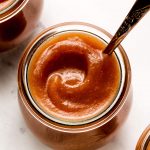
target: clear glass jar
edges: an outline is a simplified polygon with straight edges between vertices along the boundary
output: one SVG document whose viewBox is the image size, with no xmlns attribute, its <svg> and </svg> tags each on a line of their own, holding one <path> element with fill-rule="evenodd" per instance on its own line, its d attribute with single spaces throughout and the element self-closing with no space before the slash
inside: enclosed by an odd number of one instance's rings
<svg viewBox="0 0 150 150">
<path fill-rule="evenodd" d="M 150 150 L 150 124 L 144 131 L 138 141 L 136 148 L 136 150 Z"/>
<path fill-rule="evenodd" d="M 106 144 L 116 133 L 116 132 L 126 119 L 129 113 L 131 107 L 132 99 L 131 76 L 131 70 L 129 60 L 124 50 L 121 45 L 115 50 L 115 54 L 118 58 L 121 70 L 121 81 L 119 90 L 115 99 L 111 106 L 99 116 L 88 122 L 84 122 L 84 124 L 66 124 L 59 121 L 51 118 L 45 113 L 37 107 L 31 97 L 30 92 L 27 87 L 27 81 L 26 77 L 29 58 L 30 60 L 34 53 L 41 44 L 48 39 L 53 37 L 56 34 L 67 32 L 85 32 L 96 36 L 102 40 L 106 43 L 108 43 L 112 36 L 107 32 L 103 29 L 93 25 L 85 23 L 77 22 L 67 22 L 69 23 L 64 23 L 53 26 L 49 28 L 44 31 L 39 35 L 29 44 L 21 58 L 18 70 L 18 98 L 21 110 L 24 117 L 28 126 L 35 135 L 42 141 L 49 146 L 55 149 L 64 150 L 93 150 Z"/>
<path fill-rule="evenodd" d="M 33 31 L 36 27 L 41 13 L 43 2 L 43 0 L 13 0 L 15 1 L 10 0 L 10 4 L 7 5 L 9 6 L 2 4 L 7 2 L 3 1 L 5 2 L 0 2 L 2 3 L 0 4 L 5 6 L 1 8 L 0 15 L 0 52 L 8 50 L 16 47 L 29 37 Z"/>
</svg>

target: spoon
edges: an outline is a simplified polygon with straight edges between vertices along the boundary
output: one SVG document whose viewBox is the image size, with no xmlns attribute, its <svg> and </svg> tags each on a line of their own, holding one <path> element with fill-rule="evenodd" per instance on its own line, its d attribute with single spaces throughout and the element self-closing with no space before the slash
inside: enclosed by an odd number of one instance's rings
<svg viewBox="0 0 150 150">
<path fill-rule="evenodd" d="M 136 0 L 135 4 L 133 6 L 126 17 L 121 25 L 113 37 L 110 42 L 107 46 L 103 52 L 110 55 L 115 49 L 123 40 L 134 27 L 144 16 L 150 9 L 150 0 Z"/>
</svg>

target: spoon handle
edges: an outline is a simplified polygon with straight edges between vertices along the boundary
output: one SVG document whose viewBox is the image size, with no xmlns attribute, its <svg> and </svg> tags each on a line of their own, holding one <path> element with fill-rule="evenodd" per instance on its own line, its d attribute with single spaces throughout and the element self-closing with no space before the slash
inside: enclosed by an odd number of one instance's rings
<svg viewBox="0 0 150 150">
<path fill-rule="evenodd" d="M 150 0 L 136 0 L 135 4 L 133 6 L 123 22 L 119 28 L 110 42 L 104 51 L 104 53 L 109 54 L 111 54 L 114 50 L 122 41 L 127 35 L 134 27 L 144 16 L 149 10 L 150 8 Z"/>
</svg>

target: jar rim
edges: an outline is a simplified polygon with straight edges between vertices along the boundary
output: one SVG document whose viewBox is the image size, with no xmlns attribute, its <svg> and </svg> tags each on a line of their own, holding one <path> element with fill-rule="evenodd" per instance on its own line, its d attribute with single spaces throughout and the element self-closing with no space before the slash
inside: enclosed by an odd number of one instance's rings
<svg viewBox="0 0 150 150">
<path fill-rule="evenodd" d="M 138 144 L 137 142 L 136 150 L 147 150 L 148 146 L 150 143 L 150 124 L 144 131 L 139 139 Z"/>
<path fill-rule="evenodd" d="M 97 32 L 101 32 L 105 38 L 107 37 L 107 41 L 109 37 L 109 41 L 111 36 L 111 35 L 103 29 L 100 28 L 90 24 L 78 22 L 66 22 L 68 23 L 63 23 L 49 28 L 44 31 L 31 43 L 27 49 L 24 59 L 24 62 L 22 68 L 22 81 L 24 86 L 25 86 L 27 82 L 26 83 L 26 78 L 24 78 L 24 74 L 26 71 L 24 73 L 24 69 L 26 66 L 26 61 L 29 54 L 36 44 L 38 42 L 42 39 L 43 42 L 45 39 L 44 37 L 48 38 L 45 36 L 48 35 L 52 36 L 54 34 L 59 33 L 60 30 L 58 30 L 59 29 L 66 31 L 65 29 L 69 30 L 68 29 L 68 26 L 73 27 L 72 30 L 75 31 L 76 31 L 77 27 L 81 29 L 81 27 L 85 29 L 81 31 L 88 31 L 90 29 L 92 30 L 91 33 L 94 33 L 94 29 Z M 96 121 L 100 119 L 104 116 L 107 116 L 108 114 L 112 109 L 118 102 L 120 97 L 122 94 L 126 78 L 126 70 L 123 58 L 122 53 L 121 55 L 120 50 L 121 48 L 124 51 L 122 47 L 120 45 L 115 51 L 116 56 L 118 57 L 119 54 L 120 53 L 120 56 L 119 57 L 122 57 L 122 62 L 119 61 L 121 67 L 122 76 L 121 77 L 121 85 L 117 94 L 118 96 L 115 98 L 117 99 L 113 106 L 111 105 L 112 108 L 108 110 L 101 116 L 97 118 L 93 121 L 87 122 L 88 124 L 92 124 L 92 122 L 98 122 Z M 59 123 L 63 125 L 68 125 L 50 118 L 44 114 L 42 113 L 42 115 L 48 119 L 50 119 L 56 123 Z M 74 124 L 77 126 L 85 125 L 85 123 L 83 124 L 79 123 L 81 124 Z M 27 91 L 27 87 L 28 86 L 24 87 L 25 92 L 28 92 Z M 127 58 L 128 66 L 129 64 L 128 69 L 130 69 L 130 67 L 128 59 Z M 130 76 L 129 74 L 128 78 L 129 84 L 130 82 Z M 113 112 L 113 116 L 120 110 L 118 109 L 119 110 L 114 113 Z M 122 65 L 124 65 L 124 72 L 122 69 L 123 66 L 121 66 Z M 122 100 L 122 105 L 126 102 Z M 35 108 L 36 110 L 41 113 L 41 111 L 37 110 L 37 108 Z M 125 52 L 124 53 L 123 51 L 124 55 L 126 55 Z M 129 90 L 128 87 L 129 87 L 128 85 L 127 90 Z M 28 96 L 29 96 L 28 93 L 26 93 L 27 95 Z M 71 125 L 75 125 L 73 124 L 68 124 Z M 101 35 L 102 39 L 104 39 Z M 34 104 L 30 101 L 32 104 L 32 105 Z M 110 118 L 106 121 L 110 120 Z M 55 30 L 57 29 L 57 32 Z M 106 43 L 106 39 L 105 40 Z M 109 42 L 108 40 L 107 42 Z M 42 43 L 41 41 L 40 43 Z M 119 92 L 119 96 L 118 94 Z M 35 105 L 33 106 L 35 107 Z M 121 110 L 121 107 L 120 108 Z"/>
<path fill-rule="evenodd" d="M 30 0 L 15 0 L 17 1 L 13 2 L 13 4 L 8 7 L 1 12 L 0 13 L 0 23 L 2 23 L 8 20 L 20 12 L 25 6 L 28 2 Z"/>
</svg>

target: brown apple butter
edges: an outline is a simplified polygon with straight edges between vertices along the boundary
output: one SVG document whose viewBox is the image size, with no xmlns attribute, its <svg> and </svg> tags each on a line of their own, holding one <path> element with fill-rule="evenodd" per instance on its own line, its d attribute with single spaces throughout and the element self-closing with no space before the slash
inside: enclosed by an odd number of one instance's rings
<svg viewBox="0 0 150 150">
<path fill-rule="evenodd" d="M 150 150 L 150 140 L 149 142 L 146 150 Z"/>
<path fill-rule="evenodd" d="M 106 45 L 103 41 L 93 36 L 86 33 L 74 32 L 66 33 L 54 36 L 52 40 L 51 38 L 45 42 L 37 49 L 30 62 L 28 70 L 28 82 L 30 91 L 33 98 L 40 108 L 49 115 L 53 117 L 62 121 L 73 122 L 78 122 L 88 120 L 97 116 L 102 113 L 111 106 L 117 94 L 120 84 L 120 68 L 118 60 L 115 54 L 109 56 L 102 53 Z"/>
</svg>

